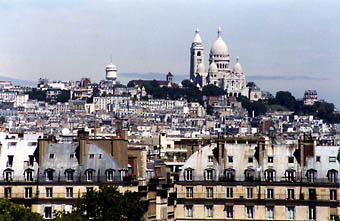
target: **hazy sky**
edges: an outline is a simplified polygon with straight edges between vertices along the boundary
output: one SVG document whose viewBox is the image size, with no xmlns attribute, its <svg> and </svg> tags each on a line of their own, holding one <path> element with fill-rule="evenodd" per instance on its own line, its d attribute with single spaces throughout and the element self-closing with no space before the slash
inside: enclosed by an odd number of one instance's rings
<svg viewBox="0 0 340 221">
<path fill-rule="evenodd" d="M 319 97 L 340 106 L 340 3 L 336 0 L 315 1 L 311 0 L 289 1 L 278 0 L 258 1 L 215 1 L 183 0 L 179 1 L 145 0 L 134 1 L 130 0 L 57 0 L 0 0 L 0 76 L 5 76 L 36 81 L 40 76 L 55 80 L 77 80 L 86 75 L 96 82 L 104 78 L 104 68 L 110 61 L 110 55 L 118 69 L 118 77 L 124 79 L 119 73 L 147 73 L 151 72 L 166 73 L 170 71 L 175 75 L 189 75 L 189 50 L 196 26 L 200 29 L 205 49 L 205 57 L 207 58 L 212 44 L 217 36 L 217 27 L 222 26 L 223 38 L 228 45 L 231 58 L 231 67 L 235 62 L 235 57 L 239 56 L 246 77 L 253 79 L 263 89 L 274 93 L 279 90 L 289 90 L 297 97 L 302 97 L 305 89 L 317 89 Z"/>
</svg>

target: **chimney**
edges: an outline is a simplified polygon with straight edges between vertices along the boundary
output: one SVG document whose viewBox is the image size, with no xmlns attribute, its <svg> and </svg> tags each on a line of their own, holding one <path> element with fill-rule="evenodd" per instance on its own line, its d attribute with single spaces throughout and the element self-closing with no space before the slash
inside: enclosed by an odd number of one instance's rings
<svg viewBox="0 0 340 221">
<path fill-rule="evenodd" d="M 78 155 L 79 163 L 81 166 L 84 162 L 84 159 L 86 156 L 87 151 L 86 146 L 86 144 L 89 138 L 89 133 L 87 132 L 83 129 L 82 129 L 78 131 L 79 148 Z"/>
<path fill-rule="evenodd" d="M 43 160 L 43 158 L 47 150 L 47 147 L 48 145 L 51 141 L 52 137 L 50 136 L 44 136 L 44 138 L 40 139 L 38 139 L 38 158 L 37 160 L 39 165 Z"/>
</svg>

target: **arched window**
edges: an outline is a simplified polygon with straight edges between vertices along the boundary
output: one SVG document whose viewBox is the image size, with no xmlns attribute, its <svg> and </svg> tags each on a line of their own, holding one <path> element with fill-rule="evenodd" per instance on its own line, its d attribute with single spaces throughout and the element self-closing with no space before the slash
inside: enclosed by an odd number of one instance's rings
<svg viewBox="0 0 340 221">
<path fill-rule="evenodd" d="M 296 180 L 296 171 L 292 169 L 289 169 L 285 171 L 285 177 L 287 182 L 295 182 Z"/>
<path fill-rule="evenodd" d="M 34 170 L 32 169 L 26 169 L 24 172 L 25 181 L 28 182 L 32 182 L 33 180 L 33 174 Z"/>
<path fill-rule="evenodd" d="M 270 168 L 270 169 L 265 170 L 264 174 L 265 176 L 265 181 L 270 182 L 271 182 L 275 181 L 276 177 L 276 172 L 275 170 Z"/>
<path fill-rule="evenodd" d="M 90 168 L 91 169 L 88 169 L 85 171 L 86 181 L 94 181 L 94 176 L 95 170 Z"/>
<path fill-rule="evenodd" d="M 334 183 L 338 182 L 337 181 L 338 171 L 334 169 L 330 169 L 332 170 L 328 170 L 327 175 L 329 182 Z"/>
<path fill-rule="evenodd" d="M 234 181 L 235 179 L 235 169 L 229 168 L 227 169 L 225 169 L 224 174 L 224 179 L 227 181 Z"/>
<path fill-rule="evenodd" d="M 201 56 L 201 51 L 198 51 L 197 54 L 197 56 Z"/>
<path fill-rule="evenodd" d="M 193 179 L 193 169 L 191 168 L 186 168 L 184 172 L 184 179 L 187 181 L 192 181 Z"/>
<path fill-rule="evenodd" d="M 64 174 L 65 174 L 66 181 L 73 181 L 73 175 L 75 170 L 70 168 L 68 169 L 66 169 Z"/>
<path fill-rule="evenodd" d="M 56 170 L 49 168 L 44 171 L 45 176 L 45 180 L 48 181 L 53 181 L 54 175 L 54 171 Z"/>
<path fill-rule="evenodd" d="M 115 179 L 114 178 L 115 170 L 113 169 L 107 169 L 105 172 L 107 182 L 108 181 L 114 181 Z"/>
<path fill-rule="evenodd" d="M 205 180 L 213 180 L 214 178 L 214 169 L 210 168 L 209 168 L 205 170 L 204 173 Z"/>
<path fill-rule="evenodd" d="M 254 181 L 255 179 L 255 170 L 250 168 L 246 169 L 244 173 L 245 173 L 245 180 L 248 181 Z"/>
<path fill-rule="evenodd" d="M 4 179 L 4 181 L 8 182 L 13 181 L 13 175 L 14 171 L 13 170 L 8 168 L 9 169 L 5 169 L 3 173 Z"/>
<path fill-rule="evenodd" d="M 307 181 L 310 182 L 315 182 L 315 180 L 317 172 L 315 169 L 309 169 L 309 171 L 308 169 L 306 173 Z"/>
</svg>

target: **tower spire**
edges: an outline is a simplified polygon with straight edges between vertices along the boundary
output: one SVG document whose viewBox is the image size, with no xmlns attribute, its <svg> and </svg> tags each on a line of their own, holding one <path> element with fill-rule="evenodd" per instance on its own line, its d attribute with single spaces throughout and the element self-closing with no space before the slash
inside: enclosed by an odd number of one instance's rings
<svg viewBox="0 0 340 221">
<path fill-rule="evenodd" d="M 221 27 L 219 27 L 218 30 L 218 37 L 221 37 L 222 31 Z"/>
</svg>

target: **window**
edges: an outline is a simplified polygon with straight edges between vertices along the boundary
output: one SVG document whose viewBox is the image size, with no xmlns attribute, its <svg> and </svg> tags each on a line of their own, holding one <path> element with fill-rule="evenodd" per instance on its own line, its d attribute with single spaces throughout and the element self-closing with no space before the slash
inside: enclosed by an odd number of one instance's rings
<svg viewBox="0 0 340 221">
<path fill-rule="evenodd" d="M 52 207 L 50 206 L 45 206 L 44 209 L 44 218 L 47 219 L 52 219 Z"/>
<path fill-rule="evenodd" d="M 209 156 L 208 157 L 208 162 L 213 162 L 213 156 L 211 155 Z"/>
<path fill-rule="evenodd" d="M 185 172 L 185 180 L 188 181 L 192 181 L 193 179 L 193 169 L 189 168 L 190 169 L 186 169 Z"/>
<path fill-rule="evenodd" d="M 321 157 L 320 156 L 316 156 L 316 162 L 320 162 L 321 161 Z"/>
<path fill-rule="evenodd" d="M 308 209 L 309 213 L 308 211 L 309 217 L 309 219 L 312 220 L 316 220 L 316 211 L 315 206 L 309 206 L 309 211 Z"/>
<path fill-rule="evenodd" d="M 185 208 L 185 216 L 190 218 L 193 217 L 193 206 L 191 205 L 186 205 Z"/>
<path fill-rule="evenodd" d="M 213 188 L 211 187 L 207 187 L 206 190 L 206 197 L 209 198 L 213 198 Z"/>
<path fill-rule="evenodd" d="M 87 187 L 86 190 L 87 193 L 92 192 L 93 192 L 93 187 Z"/>
<path fill-rule="evenodd" d="M 274 207 L 272 206 L 268 206 L 266 207 L 267 215 L 267 219 L 274 219 Z"/>
<path fill-rule="evenodd" d="M 46 181 L 53 181 L 53 176 L 54 170 L 52 169 L 46 169 L 45 171 L 45 175 Z"/>
<path fill-rule="evenodd" d="M 289 169 L 285 171 L 285 175 L 286 181 L 291 182 L 295 182 L 295 174 L 296 174 L 295 170 L 291 169 Z"/>
<path fill-rule="evenodd" d="M 107 169 L 105 173 L 106 175 L 106 180 L 109 181 L 113 181 L 114 179 L 114 170 L 112 169 L 108 169 L 108 171 Z"/>
<path fill-rule="evenodd" d="M 213 205 L 207 205 L 206 208 L 206 217 L 208 218 L 212 218 L 213 216 Z"/>
<path fill-rule="evenodd" d="M 213 180 L 213 176 L 214 170 L 212 169 L 209 169 L 205 170 L 206 177 L 205 175 L 206 180 Z"/>
<path fill-rule="evenodd" d="M 265 180 L 268 182 L 273 182 L 275 179 L 275 170 L 271 169 L 267 169 L 266 171 L 265 169 Z"/>
<path fill-rule="evenodd" d="M 295 219 L 295 208 L 293 207 L 287 207 L 287 218 L 290 219 Z"/>
<path fill-rule="evenodd" d="M 29 155 L 29 166 L 32 167 L 33 167 L 34 163 L 34 156 L 33 155 Z"/>
<path fill-rule="evenodd" d="M 14 156 L 12 155 L 8 155 L 7 158 L 7 165 L 6 166 L 11 168 L 13 165 L 13 160 Z"/>
<path fill-rule="evenodd" d="M 329 162 L 336 162 L 336 157 L 329 157 Z"/>
<path fill-rule="evenodd" d="M 233 162 L 233 156 L 228 156 L 228 162 L 231 163 Z"/>
<path fill-rule="evenodd" d="M 337 190 L 335 189 L 331 189 L 330 192 L 330 200 L 337 200 Z"/>
<path fill-rule="evenodd" d="M 251 219 L 254 217 L 254 212 L 253 214 L 254 207 L 252 206 L 246 206 L 246 218 Z"/>
<path fill-rule="evenodd" d="M 287 192 L 287 199 L 295 199 L 295 189 L 288 189 Z"/>
<path fill-rule="evenodd" d="M 226 209 L 226 218 L 233 218 L 233 206 L 226 206 L 225 211 Z"/>
<path fill-rule="evenodd" d="M 233 196 L 233 188 L 231 187 L 227 187 L 226 191 L 227 189 L 226 196 L 228 198 L 232 198 Z"/>
<path fill-rule="evenodd" d="M 315 179 L 317 171 L 313 169 L 309 169 L 309 171 L 308 169 L 306 173 L 307 181 L 310 182 L 315 182 Z"/>
<path fill-rule="evenodd" d="M 245 172 L 245 180 L 248 181 L 254 181 L 255 177 L 255 170 L 253 169 L 246 169 Z"/>
<path fill-rule="evenodd" d="M 247 198 L 251 199 L 252 197 L 253 199 L 253 188 L 247 188 Z"/>
<path fill-rule="evenodd" d="M 74 153 L 71 153 L 69 156 L 70 159 L 73 159 L 75 155 Z"/>
<path fill-rule="evenodd" d="M 268 163 L 273 163 L 273 156 L 268 156 Z"/>
<path fill-rule="evenodd" d="M 52 198 L 53 196 L 53 188 L 49 187 L 47 187 L 46 190 L 46 198 Z"/>
<path fill-rule="evenodd" d="M 193 187 L 186 187 L 186 197 L 188 198 L 192 198 L 193 196 Z"/>
<path fill-rule="evenodd" d="M 269 199 L 274 199 L 274 189 L 267 189 L 266 192 L 266 198 Z"/>
<path fill-rule="evenodd" d="M 254 157 L 250 156 L 248 158 L 248 163 L 253 163 L 253 158 Z"/>
<path fill-rule="evenodd" d="M 66 190 L 66 198 L 72 198 L 73 196 L 73 188 L 71 187 L 67 187 Z"/>
<path fill-rule="evenodd" d="M 330 221 L 336 221 L 338 216 L 336 215 L 330 215 Z"/>
<path fill-rule="evenodd" d="M 25 198 L 28 199 L 32 198 L 32 187 L 26 187 L 25 190 Z"/>
<path fill-rule="evenodd" d="M 72 169 L 67 169 L 65 172 L 66 177 L 66 181 L 73 181 L 73 176 L 74 170 Z"/>
<path fill-rule="evenodd" d="M 293 156 L 289 156 L 288 159 L 288 163 L 294 163 L 294 157 Z"/>
<path fill-rule="evenodd" d="M 89 154 L 89 159 L 94 159 L 94 154 Z"/>
<path fill-rule="evenodd" d="M 13 170 L 11 169 L 7 169 L 5 170 L 4 171 L 4 180 L 7 182 L 13 181 Z"/>
<path fill-rule="evenodd" d="M 88 169 L 88 171 L 87 169 L 85 173 L 86 177 L 86 181 L 93 181 L 94 179 L 94 170 L 92 169 Z"/>
<path fill-rule="evenodd" d="M 327 175 L 329 182 L 334 183 L 338 182 L 337 181 L 337 174 L 338 172 L 336 170 L 332 169 L 328 171 Z"/>
<path fill-rule="evenodd" d="M 227 168 L 224 172 L 225 178 L 227 181 L 234 181 L 235 179 L 235 170 L 231 168 L 230 168 L 228 170 Z"/>
<path fill-rule="evenodd" d="M 99 154 L 98 157 L 100 159 L 102 159 L 102 154 Z"/>
<path fill-rule="evenodd" d="M 11 188 L 12 187 L 5 187 L 4 190 L 4 197 L 8 199 L 12 198 L 11 197 L 11 191 L 12 193 Z"/>
<path fill-rule="evenodd" d="M 49 159 L 54 159 L 55 158 L 55 154 L 54 153 L 50 153 L 49 155 Z"/>
<path fill-rule="evenodd" d="M 314 189 L 309 189 L 309 199 L 312 200 L 316 200 L 317 196 L 316 198 L 316 190 Z"/>
</svg>

